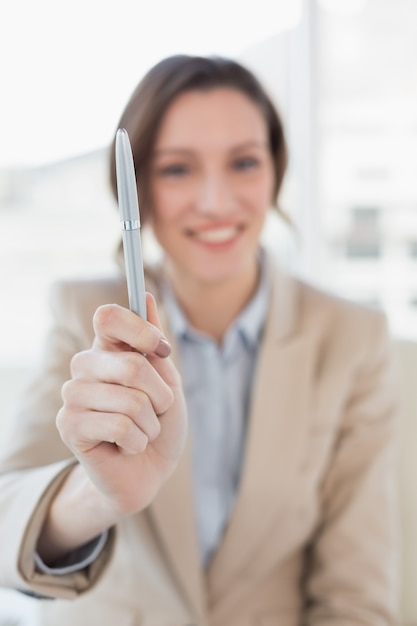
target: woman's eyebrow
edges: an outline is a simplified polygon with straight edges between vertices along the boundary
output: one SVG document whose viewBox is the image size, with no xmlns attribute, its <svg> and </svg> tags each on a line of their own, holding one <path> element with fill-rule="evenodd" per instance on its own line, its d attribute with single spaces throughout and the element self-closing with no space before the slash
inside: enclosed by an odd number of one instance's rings
<svg viewBox="0 0 417 626">
<path fill-rule="evenodd" d="M 152 157 L 156 158 L 173 155 L 189 156 L 194 154 L 193 150 L 188 148 L 174 147 L 168 147 L 166 148 L 162 148 L 154 151 Z"/>
<path fill-rule="evenodd" d="M 185 147 L 168 146 L 154 150 L 152 157 L 155 159 L 166 156 L 192 156 L 196 154 L 197 150 Z M 230 147 L 228 150 L 231 154 L 236 153 L 249 148 L 259 148 L 263 149 L 268 147 L 267 141 L 261 140 L 250 139 Z"/>
<path fill-rule="evenodd" d="M 268 147 L 268 143 L 264 140 L 249 140 L 240 144 L 233 147 L 232 146 L 231 152 L 237 152 L 250 148 L 266 148 Z"/>
</svg>

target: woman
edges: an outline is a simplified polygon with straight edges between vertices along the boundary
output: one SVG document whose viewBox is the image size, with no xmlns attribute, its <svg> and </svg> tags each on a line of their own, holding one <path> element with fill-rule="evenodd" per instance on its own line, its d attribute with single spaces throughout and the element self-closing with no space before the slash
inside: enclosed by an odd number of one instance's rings
<svg viewBox="0 0 417 626">
<path fill-rule="evenodd" d="M 392 456 L 394 403 L 390 379 L 389 340 L 382 315 L 329 296 L 278 270 L 259 242 L 268 210 L 276 201 L 286 166 L 286 150 L 281 122 L 266 94 L 251 73 L 231 60 L 177 56 L 158 63 L 139 84 L 118 124 L 129 132 L 136 166 L 142 219 L 148 222 L 164 252 L 162 264 L 146 270 L 148 323 L 128 310 L 124 278 L 59 283 L 52 293 L 56 322 L 48 341 L 42 373 L 23 403 L 2 469 L 0 532 L 7 539 L 0 565 L 0 582 L 41 596 L 44 624 L 182 626 L 193 624 L 219 626 L 325 624 L 394 624 L 396 620 L 396 552 Z"/>
</svg>

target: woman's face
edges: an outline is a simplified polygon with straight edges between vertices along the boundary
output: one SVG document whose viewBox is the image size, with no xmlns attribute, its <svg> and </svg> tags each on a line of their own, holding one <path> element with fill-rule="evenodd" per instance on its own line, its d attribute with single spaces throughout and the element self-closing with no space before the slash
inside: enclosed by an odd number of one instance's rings
<svg viewBox="0 0 417 626">
<path fill-rule="evenodd" d="M 213 282 L 242 277 L 244 272 L 253 272 L 259 241 L 267 210 L 271 205 L 274 183 L 274 173 L 266 123 L 259 109 L 247 96 L 234 88 L 215 88 L 208 91 L 193 91 L 182 94 L 170 105 L 163 119 L 156 140 L 151 169 L 152 224 L 156 237 L 170 259 L 172 268 L 184 277 Z"/>
</svg>

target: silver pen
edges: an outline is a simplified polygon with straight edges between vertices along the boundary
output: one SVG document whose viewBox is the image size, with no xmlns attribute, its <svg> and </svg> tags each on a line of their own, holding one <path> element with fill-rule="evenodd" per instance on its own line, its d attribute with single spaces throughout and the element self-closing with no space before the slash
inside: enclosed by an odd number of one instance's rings
<svg viewBox="0 0 417 626">
<path fill-rule="evenodd" d="M 125 129 L 118 129 L 116 135 L 115 154 L 119 212 L 122 234 L 129 303 L 129 309 L 147 320 L 144 273 L 140 233 L 140 219 L 136 180 L 132 152 L 128 134 Z"/>
</svg>

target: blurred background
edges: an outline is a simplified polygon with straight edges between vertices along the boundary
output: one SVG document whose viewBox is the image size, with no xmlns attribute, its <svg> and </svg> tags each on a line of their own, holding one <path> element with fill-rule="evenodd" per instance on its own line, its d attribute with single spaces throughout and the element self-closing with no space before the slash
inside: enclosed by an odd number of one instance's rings
<svg viewBox="0 0 417 626">
<path fill-rule="evenodd" d="M 295 225 L 294 233 L 272 216 L 264 240 L 291 269 L 321 287 L 386 311 L 394 338 L 412 343 L 417 340 L 417 16 L 417 2 L 408 0 L 257 0 L 255 7 L 235 0 L 212 0 L 208 5 L 187 0 L 116 0 L 73 0 L 59 3 L 48 0 L 5 0 L 0 7 L 0 399 L 0 443 L 6 434 L 13 407 L 37 363 L 49 317 L 47 301 L 50 282 L 62 276 L 107 274 L 114 271 L 114 252 L 119 239 L 118 215 L 107 179 L 108 149 L 120 114 L 136 83 L 152 64 L 170 53 L 223 54 L 242 60 L 263 80 L 284 117 L 290 152 L 290 163 L 280 203 Z M 0 625 L 36 625 L 36 605 L 22 595 L 0 590 Z"/>
</svg>

